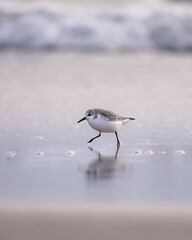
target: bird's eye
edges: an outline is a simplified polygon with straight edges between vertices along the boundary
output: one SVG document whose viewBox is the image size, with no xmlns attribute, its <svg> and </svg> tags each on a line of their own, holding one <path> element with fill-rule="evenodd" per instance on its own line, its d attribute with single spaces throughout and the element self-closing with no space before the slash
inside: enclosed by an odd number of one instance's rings
<svg viewBox="0 0 192 240">
<path fill-rule="evenodd" d="M 91 113 L 89 113 L 88 116 L 91 116 Z"/>
</svg>

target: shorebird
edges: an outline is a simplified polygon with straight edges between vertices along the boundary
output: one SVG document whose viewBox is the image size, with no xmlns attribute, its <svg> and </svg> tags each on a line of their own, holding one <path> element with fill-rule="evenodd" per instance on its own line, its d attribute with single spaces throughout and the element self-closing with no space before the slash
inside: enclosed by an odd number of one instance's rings
<svg viewBox="0 0 192 240">
<path fill-rule="evenodd" d="M 80 120 L 76 123 L 80 123 L 82 121 L 87 120 L 87 121 L 92 128 L 99 132 L 99 135 L 89 140 L 88 143 L 90 143 L 95 139 L 99 137 L 100 137 L 102 132 L 109 133 L 115 133 L 117 141 L 117 145 L 120 145 L 120 143 L 117 132 L 120 128 L 131 120 L 135 120 L 135 118 L 129 117 L 123 117 L 116 114 L 110 111 L 102 109 L 98 109 L 94 108 L 96 109 L 91 109 L 86 111 L 85 116 Z"/>
</svg>

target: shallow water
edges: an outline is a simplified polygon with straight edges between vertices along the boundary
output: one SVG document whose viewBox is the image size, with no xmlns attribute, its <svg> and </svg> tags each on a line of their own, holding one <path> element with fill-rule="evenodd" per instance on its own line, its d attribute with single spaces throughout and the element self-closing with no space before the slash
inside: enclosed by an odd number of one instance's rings
<svg viewBox="0 0 192 240">
<path fill-rule="evenodd" d="M 192 153 L 192 117 L 190 111 L 192 100 L 191 75 L 192 58 L 190 54 L 149 53 L 115 54 L 64 54 L 56 52 L 21 52 L 5 51 L 0 54 L 0 77 L 1 81 L 0 98 L 0 131 L 1 135 L 0 154 L 0 204 L 22 203 L 43 204 L 93 203 L 112 204 L 135 204 L 162 203 L 191 204 L 192 198 L 192 163 L 191 159 Z M 104 134 L 88 146 L 86 142 L 97 134 L 86 122 L 77 123 L 87 109 L 93 107 L 100 107 L 111 110 L 121 115 L 135 117 L 136 120 L 128 124 L 120 130 L 119 135 L 121 145 L 117 153 L 115 134 Z"/>
</svg>

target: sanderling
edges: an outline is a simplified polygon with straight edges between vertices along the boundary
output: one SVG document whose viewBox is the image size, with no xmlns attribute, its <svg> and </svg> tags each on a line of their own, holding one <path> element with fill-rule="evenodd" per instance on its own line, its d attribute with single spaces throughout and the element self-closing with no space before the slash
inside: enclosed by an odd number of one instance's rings
<svg viewBox="0 0 192 240">
<path fill-rule="evenodd" d="M 88 143 L 92 142 L 95 139 L 99 137 L 100 137 L 102 132 L 111 133 L 115 133 L 117 141 L 117 145 L 120 145 L 120 142 L 118 137 L 117 132 L 121 127 L 131 120 L 135 120 L 135 118 L 127 117 L 123 117 L 116 114 L 110 111 L 101 109 L 91 109 L 87 111 L 86 110 L 85 117 L 78 121 L 78 123 L 79 123 L 84 120 L 87 120 L 90 126 L 94 129 L 99 132 L 99 135 L 89 140 Z"/>
</svg>

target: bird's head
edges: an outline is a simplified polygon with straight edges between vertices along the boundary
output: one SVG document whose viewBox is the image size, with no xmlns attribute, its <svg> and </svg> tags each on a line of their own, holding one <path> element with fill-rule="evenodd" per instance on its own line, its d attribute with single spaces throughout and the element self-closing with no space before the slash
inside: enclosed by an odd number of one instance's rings
<svg viewBox="0 0 192 240">
<path fill-rule="evenodd" d="M 88 121 L 94 118 L 95 114 L 93 110 L 91 109 L 89 110 L 87 110 L 85 114 L 85 117 L 78 121 L 79 124 L 81 121 L 87 120 Z"/>
</svg>

